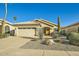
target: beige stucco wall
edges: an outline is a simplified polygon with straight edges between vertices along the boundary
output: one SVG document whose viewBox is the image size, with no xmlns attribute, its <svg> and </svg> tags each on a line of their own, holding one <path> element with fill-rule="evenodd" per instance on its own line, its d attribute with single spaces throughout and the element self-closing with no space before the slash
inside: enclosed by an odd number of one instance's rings
<svg viewBox="0 0 79 59">
<path fill-rule="evenodd" d="M 27 26 L 24 25 L 24 26 L 19 25 L 21 26 L 14 26 L 6 22 L 5 21 L 4 28 L 4 33 L 5 31 L 5 26 L 9 26 L 10 27 L 10 31 L 13 30 L 15 30 L 15 35 L 18 36 L 23 36 L 21 35 L 26 36 L 24 35 L 30 36 L 34 36 L 35 34 L 35 29 L 17 29 L 20 28 L 36 28 L 36 34 L 38 35 L 39 30 L 38 32 L 38 30 L 40 27 L 40 26 L 41 24 L 41 29 L 42 28 L 47 27 L 51 28 L 50 29 L 50 33 L 54 31 L 54 28 L 57 28 L 54 24 L 53 27 L 47 25 L 42 23 L 41 22 L 40 25 L 27 25 L 29 26 L 25 25 Z"/>
<path fill-rule="evenodd" d="M 4 26 L 5 29 L 5 26 L 9 26 L 10 28 L 10 30 L 14 30 L 15 28 L 16 27 L 9 24 L 5 23 Z"/>
<path fill-rule="evenodd" d="M 39 22 L 40 23 L 42 28 L 47 27 L 51 28 L 50 29 L 50 33 L 51 33 L 55 30 L 53 29 L 58 27 L 54 25 L 53 26 L 53 27 L 50 26 Z"/>
<path fill-rule="evenodd" d="M 16 29 L 14 28 L 18 28 L 6 22 L 4 22 L 3 31 L 4 34 L 5 32 L 5 27 L 8 26 L 9 26 L 10 30 L 11 31 Z M 2 28 L 2 23 L 0 21 L 1 25 L 0 28 Z M 2 30 L 1 31 L 2 33 Z"/>
</svg>

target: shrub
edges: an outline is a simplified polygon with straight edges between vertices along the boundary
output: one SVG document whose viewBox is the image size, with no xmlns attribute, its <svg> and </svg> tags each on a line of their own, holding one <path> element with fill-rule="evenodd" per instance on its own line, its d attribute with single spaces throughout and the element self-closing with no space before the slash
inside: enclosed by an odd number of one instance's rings
<svg viewBox="0 0 79 59">
<path fill-rule="evenodd" d="M 72 32 L 67 36 L 67 40 L 68 39 L 70 44 L 76 45 L 79 46 L 79 33 Z"/>
<path fill-rule="evenodd" d="M 58 40 L 53 40 L 56 42 L 60 42 L 60 40 L 56 39 Z"/>
<path fill-rule="evenodd" d="M 69 36 L 71 35 L 71 32 L 67 32 L 66 35 L 67 40 L 69 40 Z"/>
<path fill-rule="evenodd" d="M 68 36 L 71 32 L 63 30 L 61 32 L 60 30 L 60 35 Z"/>
<path fill-rule="evenodd" d="M 65 30 L 61 30 L 60 33 L 60 35 L 62 35 L 66 36 L 66 31 Z"/>
<path fill-rule="evenodd" d="M 59 34 L 54 32 L 52 33 L 51 34 L 52 38 L 54 39 L 60 36 L 59 35 Z"/>
<path fill-rule="evenodd" d="M 9 34 L 5 34 L 4 32 L 3 36 L 0 32 L 0 38 L 4 38 L 9 36 Z"/>
</svg>

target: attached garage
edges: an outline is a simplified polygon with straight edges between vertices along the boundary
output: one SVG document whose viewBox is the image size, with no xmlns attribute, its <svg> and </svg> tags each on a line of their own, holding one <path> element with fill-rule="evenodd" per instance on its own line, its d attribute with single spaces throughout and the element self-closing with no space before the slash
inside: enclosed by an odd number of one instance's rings
<svg viewBox="0 0 79 59">
<path fill-rule="evenodd" d="M 18 28 L 18 36 L 25 37 L 31 37 L 35 36 L 35 28 Z"/>
<path fill-rule="evenodd" d="M 51 32 L 52 34 L 54 27 L 58 26 L 56 25 L 46 21 L 40 20 L 39 21 L 35 20 L 37 21 L 26 22 L 22 22 L 14 24 L 14 25 L 17 29 L 16 30 L 16 36 L 25 37 L 37 37 L 39 34 L 39 28 L 44 28 L 44 32 L 47 37 L 48 34 L 49 36 Z"/>
</svg>

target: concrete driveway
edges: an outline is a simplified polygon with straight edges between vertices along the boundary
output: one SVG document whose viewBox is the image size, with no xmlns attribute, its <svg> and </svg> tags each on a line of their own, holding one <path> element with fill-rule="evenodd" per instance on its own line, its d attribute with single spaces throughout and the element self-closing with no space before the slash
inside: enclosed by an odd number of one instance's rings
<svg viewBox="0 0 79 59">
<path fill-rule="evenodd" d="M 30 41 L 32 40 L 28 38 L 14 37 L 7 37 L 9 38 L 1 39 L 0 40 L 0 55 L 3 56 L 79 56 L 79 47 L 70 45 L 63 44 L 57 43 L 51 47 L 46 45 L 44 45 L 40 43 L 41 41 L 40 40 L 34 41 Z"/>
</svg>

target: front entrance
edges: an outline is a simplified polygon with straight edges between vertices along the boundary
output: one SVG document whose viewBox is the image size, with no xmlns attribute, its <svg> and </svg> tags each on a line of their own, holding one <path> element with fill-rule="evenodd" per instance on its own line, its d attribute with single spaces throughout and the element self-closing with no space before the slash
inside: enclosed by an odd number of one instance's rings
<svg viewBox="0 0 79 59">
<path fill-rule="evenodd" d="M 5 33 L 7 36 L 11 36 L 9 35 L 14 36 L 15 34 L 15 30 L 10 30 L 10 27 L 9 26 L 5 26 Z"/>
<path fill-rule="evenodd" d="M 9 26 L 5 26 L 5 34 L 10 34 L 10 27 Z"/>
<path fill-rule="evenodd" d="M 10 36 L 10 27 L 9 26 L 5 26 L 5 32 L 6 36 Z"/>
<path fill-rule="evenodd" d="M 50 35 L 50 28 L 48 27 L 44 27 L 44 35 Z"/>
</svg>

